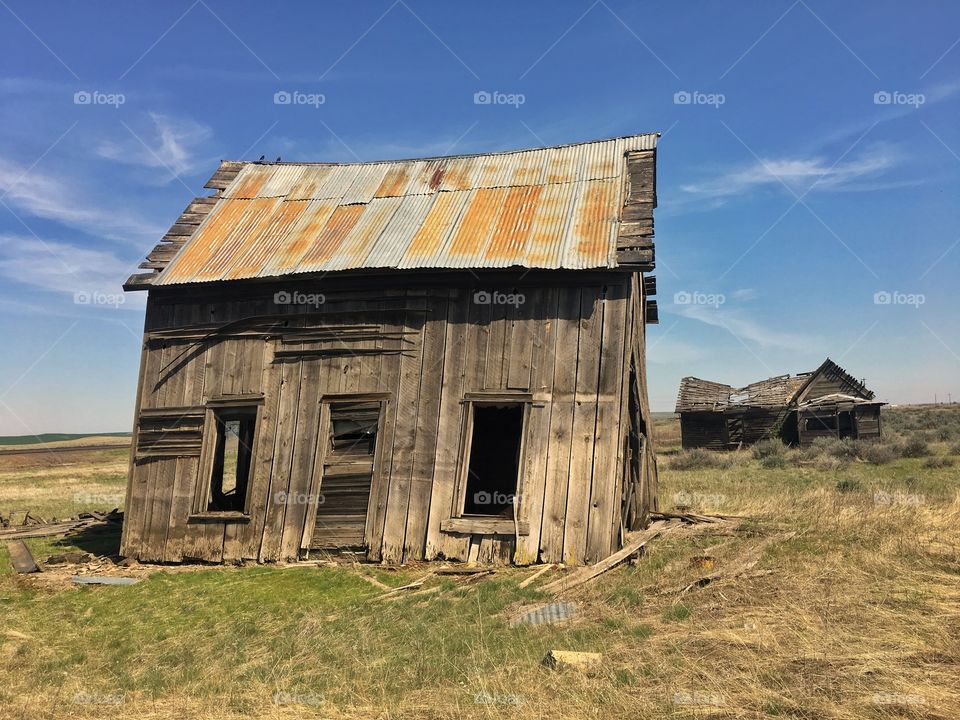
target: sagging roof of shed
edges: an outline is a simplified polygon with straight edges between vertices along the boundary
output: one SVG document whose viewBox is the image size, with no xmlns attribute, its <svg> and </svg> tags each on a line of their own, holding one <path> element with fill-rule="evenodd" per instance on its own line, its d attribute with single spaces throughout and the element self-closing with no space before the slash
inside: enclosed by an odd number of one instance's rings
<svg viewBox="0 0 960 720">
<path fill-rule="evenodd" d="M 501 268 L 584 269 L 617 267 L 617 244 L 628 151 L 655 150 L 658 134 L 654 133 L 563 146 L 488 154 L 346 164 L 225 162 L 207 185 L 221 191 L 216 197 L 198 199 L 182 216 L 201 219 L 165 258 L 159 246 L 143 266 L 160 273 L 148 281 L 153 286 L 282 276 L 344 270 L 438 268 Z"/>
<path fill-rule="evenodd" d="M 828 358 L 816 370 L 794 376 L 787 374 L 756 382 L 741 388 L 693 377 L 684 377 L 681 382 L 675 412 L 721 412 L 738 407 L 777 408 L 800 402 L 805 407 L 838 402 L 840 397 L 853 399 L 842 402 L 870 403 L 875 397 L 862 381 L 857 380 L 841 367 Z M 826 390 L 818 392 L 818 388 Z"/>
</svg>

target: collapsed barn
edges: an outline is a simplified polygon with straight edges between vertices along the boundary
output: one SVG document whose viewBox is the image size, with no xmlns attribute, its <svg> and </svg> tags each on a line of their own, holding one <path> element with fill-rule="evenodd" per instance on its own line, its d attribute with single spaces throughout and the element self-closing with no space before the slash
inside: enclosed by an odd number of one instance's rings
<svg viewBox="0 0 960 720">
<path fill-rule="evenodd" d="M 807 446 L 817 437 L 878 439 L 881 433 L 880 410 L 883 403 L 876 401 L 873 392 L 828 358 L 818 369 L 812 372 L 774 377 L 739 388 L 693 377 L 682 378 L 675 411 L 680 415 L 682 444 L 683 448 L 734 449 L 769 438 L 778 438 L 789 444 Z"/>
<path fill-rule="evenodd" d="M 121 552 L 144 561 L 293 561 L 315 551 L 352 551 L 383 562 L 443 558 L 487 562 L 596 562 L 620 547 L 625 533 L 644 526 L 655 503 L 657 472 L 649 433 L 645 362 L 645 325 L 656 320 L 653 235 L 656 133 L 575 145 L 486 155 L 345 164 L 223 162 L 208 184 L 216 194 L 194 200 L 124 288 L 149 291 Z"/>
</svg>

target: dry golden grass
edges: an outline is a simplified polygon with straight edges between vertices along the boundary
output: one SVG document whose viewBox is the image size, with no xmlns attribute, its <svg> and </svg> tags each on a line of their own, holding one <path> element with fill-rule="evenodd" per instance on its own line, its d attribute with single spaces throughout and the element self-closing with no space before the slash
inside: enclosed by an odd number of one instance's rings
<svg viewBox="0 0 960 720">
<path fill-rule="evenodd" d="M 667 509 L 680 500 L 718 512 L 747 516 L 736 528 L 714 526 L 701 535 L 658 538 L 634 566 L 621 567 L 564 596 L 579 603 L 577 617 L 564 625 L 509 627 L 510 616 L 548 601 L 535 587 L 557 576 L 552 571 L 528 589 L 516 587 L 533 569 L 500 568 L 491 579 L 464 588 L 440 579 L 440 593 L 373 602 L 380 589 L 356 576 L 368 572 L 394 586 L 424 575 L 424 568 L 234 568 L 155 573 L 138 585 L 119 588 L 78 588 L 0 574 L 0 702 L 0 717 L 23 718 L 494 718 L 832 718 L 956 718 L 960 703 L 960 510 L 956 468 L 924 468 L 922 459 L 899 459 L 883 467 L 857 462 L 832 470 L 802 467 L 765 468 L 748 453 L 739 453 L 726 466 L 683 471 L 661 464 L 661 505 Z M 538 663 L 549 648 L 602 652 L 604 664 L 596 675 L 545 669 Z M 765 539 L 795 532 L 764 550 L 752 575 L 724 578 Z M 682 594 L 678 590 L 708 572 L 720 572 L 720 580 Z M 33 544 L 40 558 L 48 546 Z"/>
</svg>

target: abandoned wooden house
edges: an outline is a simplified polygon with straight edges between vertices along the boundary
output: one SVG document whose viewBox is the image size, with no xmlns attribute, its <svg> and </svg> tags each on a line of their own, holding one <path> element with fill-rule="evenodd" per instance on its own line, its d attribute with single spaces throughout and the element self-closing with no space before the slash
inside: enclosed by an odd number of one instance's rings
<svg viewBox="0 0 960 720">
<path fill-rule="evenodd" d="M 740 388 L 692 377 L 682 378 L 675 411 L 680 415 L 682 444 L 683 448 L 733 449 L 769 438 L 778 438 L 789 444 L 806 446 L 818 437 L 876 439 L 880 438 L 880 409 L 883 404 L 874 399 L 874 393 L 828 358 L 817 370 L 792 376 L 786 375 L 774 377 Z"/>
<path fill-rule="evenodd" d="M 124 288 L 149 292 L 121 552 L 144 561 L 290 561 L 317 551 L 353 552 L 384 562 L 440 558 L 490 562 L 596 562 L 620 547 L 625 533 L 643 526 L 655 501 L 657 473 L 649 435 L 645 361 L 645 326 L 656 319 L 653 236 L 656 133 L 566 146 L 482 155 L 347 164 L 223 162 L 206 186 L 216 193 L 193 201 Z"/>
</svg>

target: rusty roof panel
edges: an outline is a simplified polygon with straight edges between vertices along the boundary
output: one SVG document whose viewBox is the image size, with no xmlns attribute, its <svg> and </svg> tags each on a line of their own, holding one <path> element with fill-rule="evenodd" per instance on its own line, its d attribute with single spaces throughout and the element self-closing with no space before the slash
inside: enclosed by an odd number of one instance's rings
<svg viewBox="0 0 960 720">
<path fill-rule="evenodd" d="M 512 267 L 585 269 L 616 266 L 616 242 L 627 151 L 655 149 L 657 135 L 651 134 L 557 147 L 482 155 L 346 164 L 245 163 L 197 230 L 156 280 L 159 285 L 361 268 L 487 268 Z"/>
</svg>

